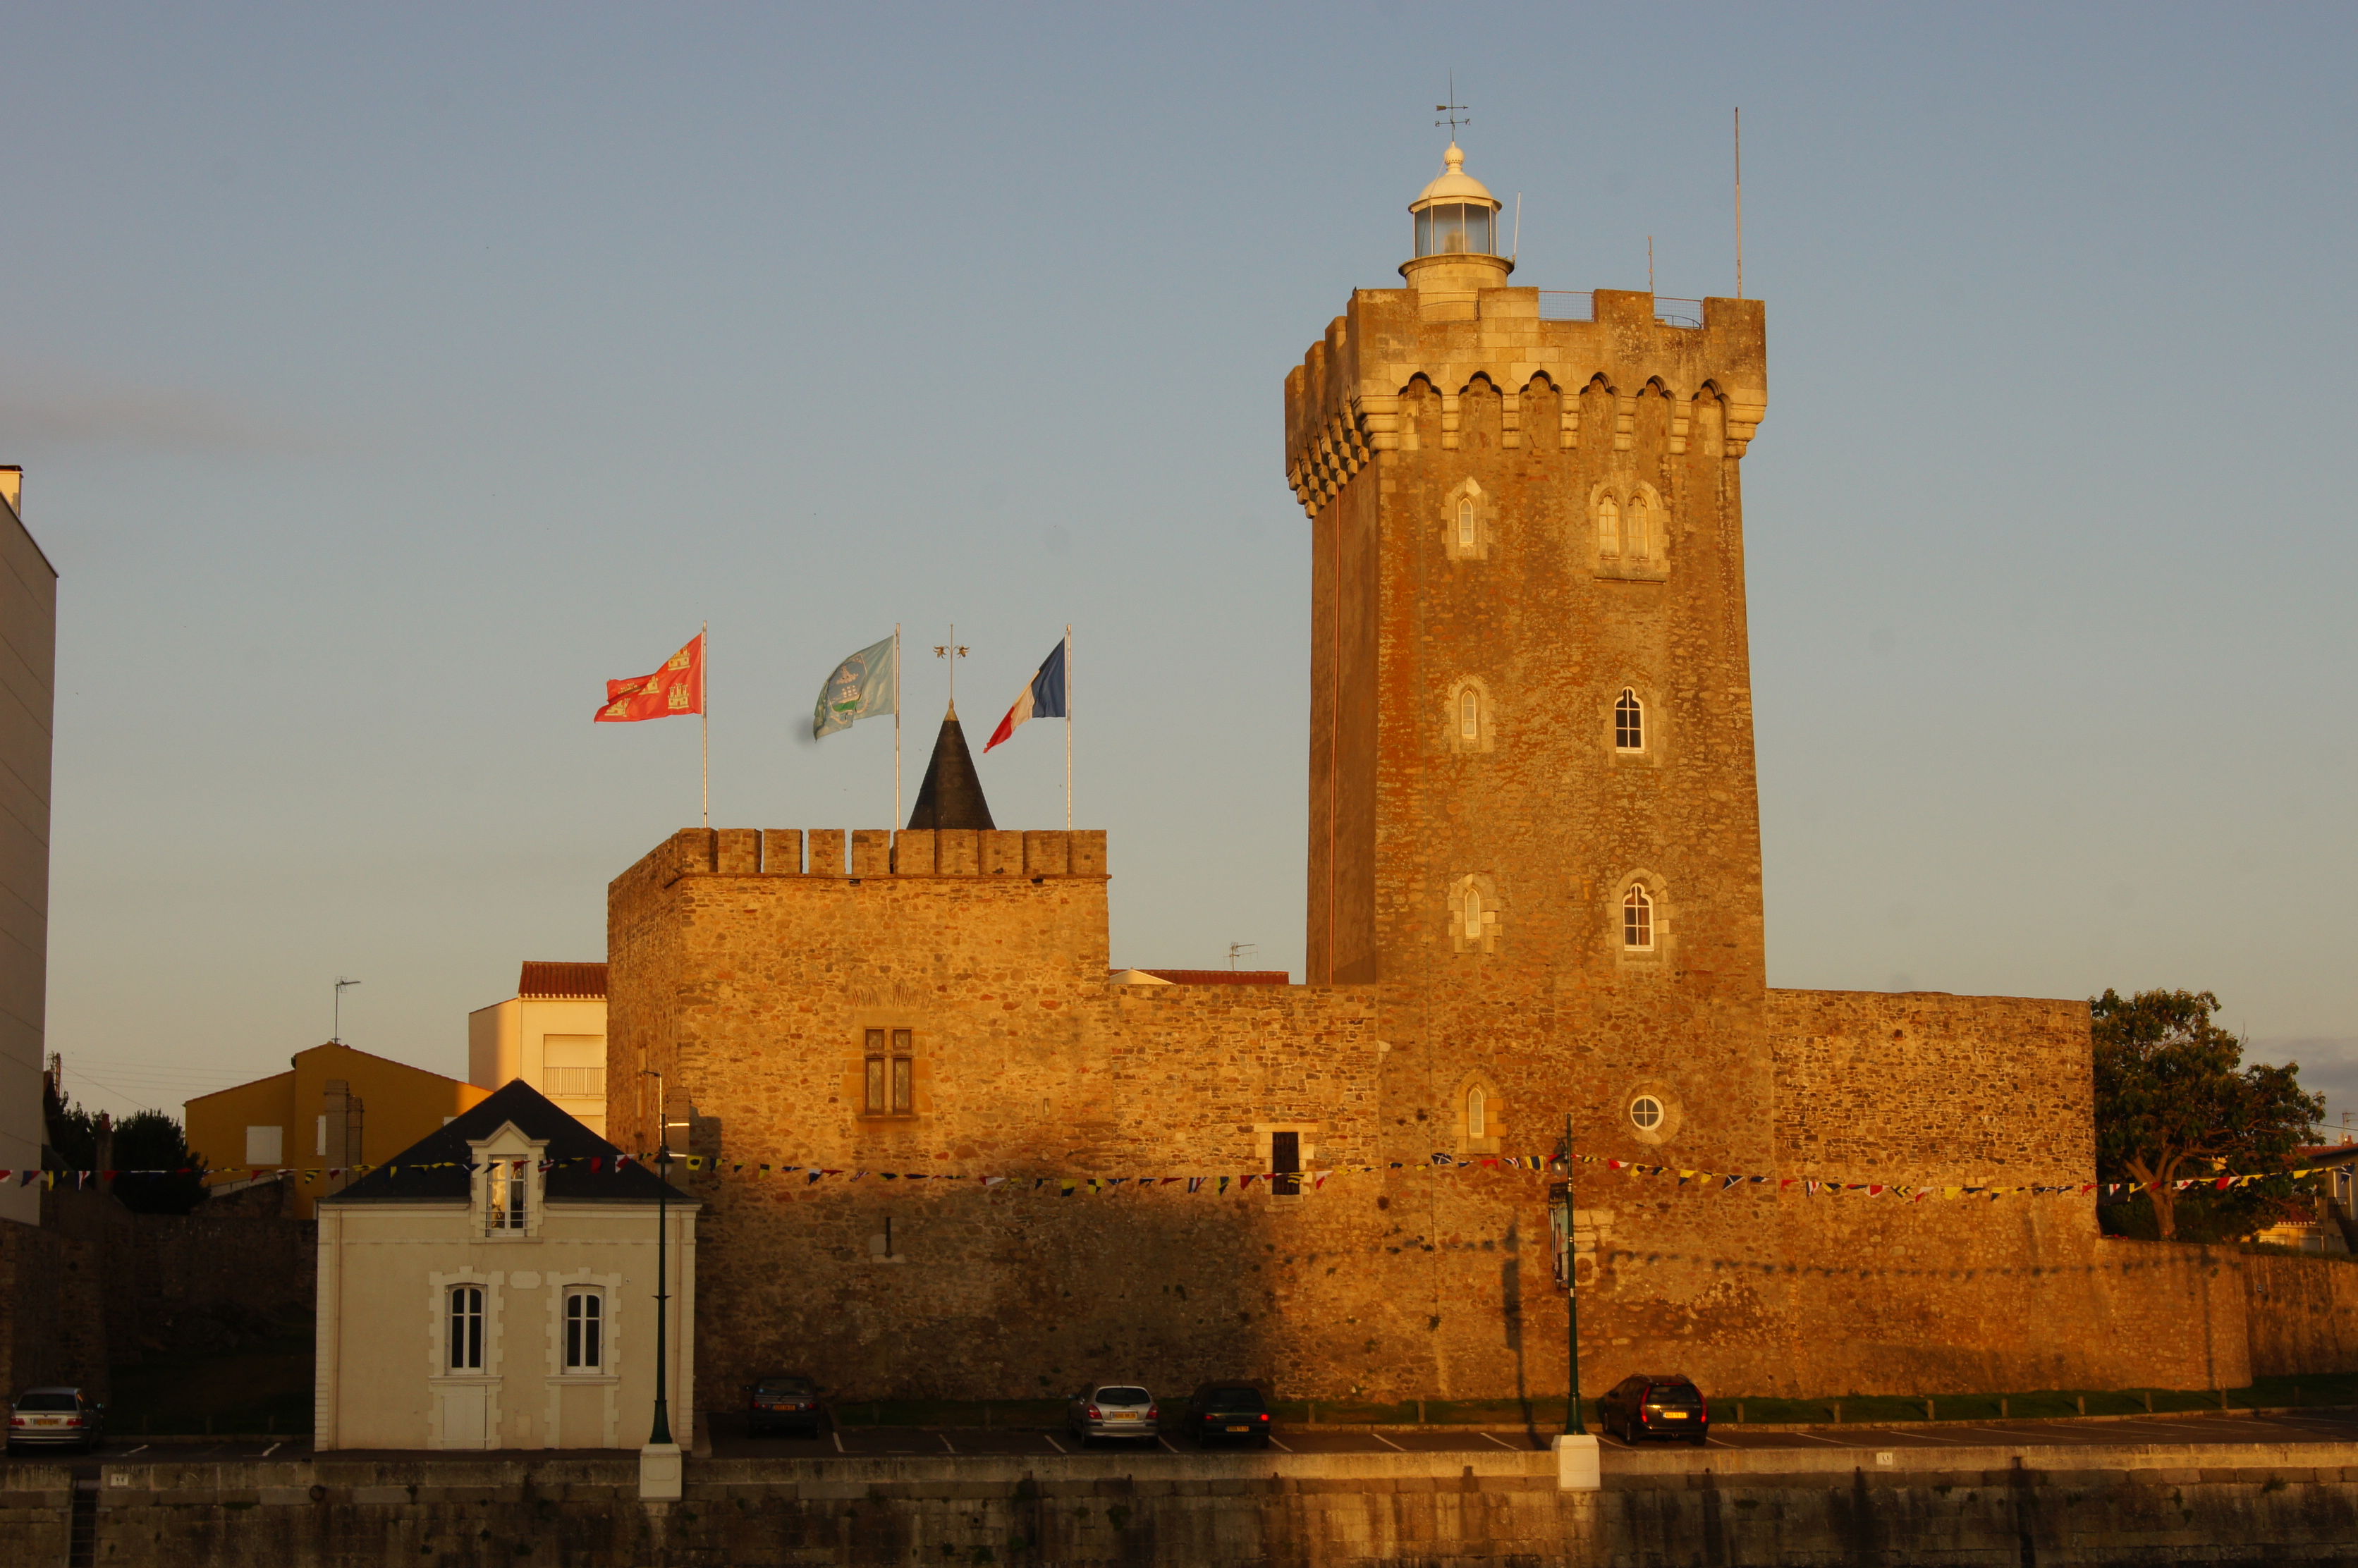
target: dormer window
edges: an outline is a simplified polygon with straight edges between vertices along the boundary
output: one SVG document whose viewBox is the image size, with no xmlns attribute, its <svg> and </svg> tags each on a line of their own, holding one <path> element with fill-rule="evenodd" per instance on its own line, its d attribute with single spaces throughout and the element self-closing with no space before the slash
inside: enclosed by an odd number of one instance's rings
<svg viewBox="0 0 2358 1568">
<path fill-rule="evenodd" d="M 487 1230 L 495 1234 L 523 1234 L 527 1228 L 530 1186 L 530 1169 L 526 1160 L 492 1161 L 486 1184 L 487 1205 Z"/>
</svg>

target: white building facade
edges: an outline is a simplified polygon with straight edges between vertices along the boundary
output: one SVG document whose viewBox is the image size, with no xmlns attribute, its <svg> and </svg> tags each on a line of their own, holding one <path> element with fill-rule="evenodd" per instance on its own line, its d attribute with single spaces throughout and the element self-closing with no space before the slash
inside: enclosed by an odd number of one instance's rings
<svg viewBox="0 0 2358 1568">
<path fill-rule="evenodd" d="M 692 1424 L 696 1203 L 634 1162 L 617 1167 L 617 1152 L 527 1085 L 514 1082 L 340 1194 L 319 1201 L 315 1441 L 316 1449 L 638 1449 L 649 1440 L 656 1394 L 658 1208 L 663 1214 L 662 1276 L 669 1282 L 665 1388 L 674 1432 L 684 1438 Z"/>
<path fill-rule="evenodd" d="M 527 961 L 522 964 L 517 995 L 469 1014 L 469 1081 L 491 1090 L 520 1078 L 602 1137 L 606 1130 L 606 965 L 601 962 Z"/>
</svg>

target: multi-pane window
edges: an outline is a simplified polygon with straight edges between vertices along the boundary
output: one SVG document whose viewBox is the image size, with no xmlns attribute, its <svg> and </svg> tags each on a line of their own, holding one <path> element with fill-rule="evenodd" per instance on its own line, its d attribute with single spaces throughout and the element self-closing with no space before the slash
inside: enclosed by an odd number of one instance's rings
<svg viewBox="0 0 2358 1568">
<path fill-rule="evenodd" d="M 1459 500 L 1456 511 L 1457 545 L 1460 552 L 1472 552 L 1476 545 L 1477 517 L 1476 503 L 1470 498 Z"/>
<path fill-rule="evenodd" d="M 1271 1135 L 1271 1192 L 1277 1195 L 1298 1195 L 1301 1190 L 1299 1177 L 1302 1167 L 1300 1136 L 1299 1131 L 1279 1131 Z"/>
<path fill-rule="evenodd" d="M 1637 752 L 1645 750 L 1644 709 L 1642 701 L 1631 688 L 1624 688 L 1615 705 L 1615 745 L 1617 752 Z"/>
<path fill-rule="evenodd" d="M 448 1368 L 452 1372 L 481 1371 L 483 1366 L 484 1292 L 480 1285 L 461 1285 L 452 1288 L 448 1293 Z"/>
<path fill-rule="evenodd" d="M 529 1191 L 529 1164 L 522 1160 L 491 1161 L 486 1179 L 487 1228 L 492 1232 L 521 1231 L 526 1228 Z"/>
<path fill-rule="evenodd" d="M 1609 495 L 1600 499 L 1597 512 L 1598 528 L 1598 546 L 1601 557 L 1609 561 L 1621 554 L 1620 510 L 1617 502 Z"/>
<path fill-rule="evenodd" d="M 564 1367 L 568 1372 L 596 1373 L 603 1370 L 603 1295 L 596 1290 L 577 1288 L 566 1292 L 564 1314 Z"/>
<path fill-rule="evenodd" d="M 1650 507 L 1645 496 L 1641 494 L 1631 497 L 1624 532 L 1623 554 L 1633 560 L 1643 561 L 1651 557 L 1653 544 L 1653 525 Z"/>
<path fill-rule="evenodd" d="M 1461 739 L 1469 741 L 1479 740 L 1480 698 L 1477 691 L 1471 686 L 1462 691 L 1459 699 L 1458 727 Z"/>
<path fill-rule="evenodd" d="M 1660 1101 L 1652 1096 L 1639 1096 L 1630 1104 L 1629 1114 L 1633 1124 L 1641 1130 L 1650 1131 L 1663 1120 L 1663 1111 Z"/>
<path fill-rule="evenodd" d="M 904 1115 L 914 1113 L 913 1031 L 906 1029 L 872 1029 L 865 1031 L 864 1111 L 871 1115 Z"/>
<path fill-rule="evenodd" d="M 1642 886 L 1632 886 L 1623 900 L 1625 949 L 1650 950 L 1654 946 L 1653 914 L 1652 900 Z"/>
</svg>

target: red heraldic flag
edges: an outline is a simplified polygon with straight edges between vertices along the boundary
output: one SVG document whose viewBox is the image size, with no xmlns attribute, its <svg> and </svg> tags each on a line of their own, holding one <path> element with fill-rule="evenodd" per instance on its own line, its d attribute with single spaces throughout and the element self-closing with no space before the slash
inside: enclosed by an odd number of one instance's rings
<svg viewBox="0 0 2358 1568">
<path fill-rule="evenodd" d="M 704 712 L 705 697 L 704 637 L 700 633 L 652 676 L 607 682 L 607 703 L 597 711 L 595 722 L 630 722 Z"/>
</svg>

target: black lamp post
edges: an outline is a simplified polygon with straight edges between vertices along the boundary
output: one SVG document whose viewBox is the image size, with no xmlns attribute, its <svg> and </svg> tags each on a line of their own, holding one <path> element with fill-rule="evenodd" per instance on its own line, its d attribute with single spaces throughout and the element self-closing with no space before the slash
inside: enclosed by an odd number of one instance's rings
<svg viewBox="0 0 2358 1568">
<path fill-rule="evenodd" d="M 654 1445 L 674 1444 L 668 1420 L 667 1397 L 667 1319 L 668 1315 L 667 1228 L 667 1177 L 669 1158 L 663 1075 L 654 1069 L 642 1070 L 658 1080 L 658 1271 L 656 1301 L 655 1375 L 653 1427 L 648 1443 Z"/>
<path fill-rule="evenodd" d="M 1568 1404 L 1565 1430 L 1571 1435 L 1584 1435 L 1585 1430 L 1582 1413 L 1578 1366 L 1578 1350 L 1574 1162 L 1572 1116 L 1567 1110 L 1563 1143 L 1564 1177 L 1563 1195 L 1563 1264 L 1568 1309 Z"/>
</svg>

